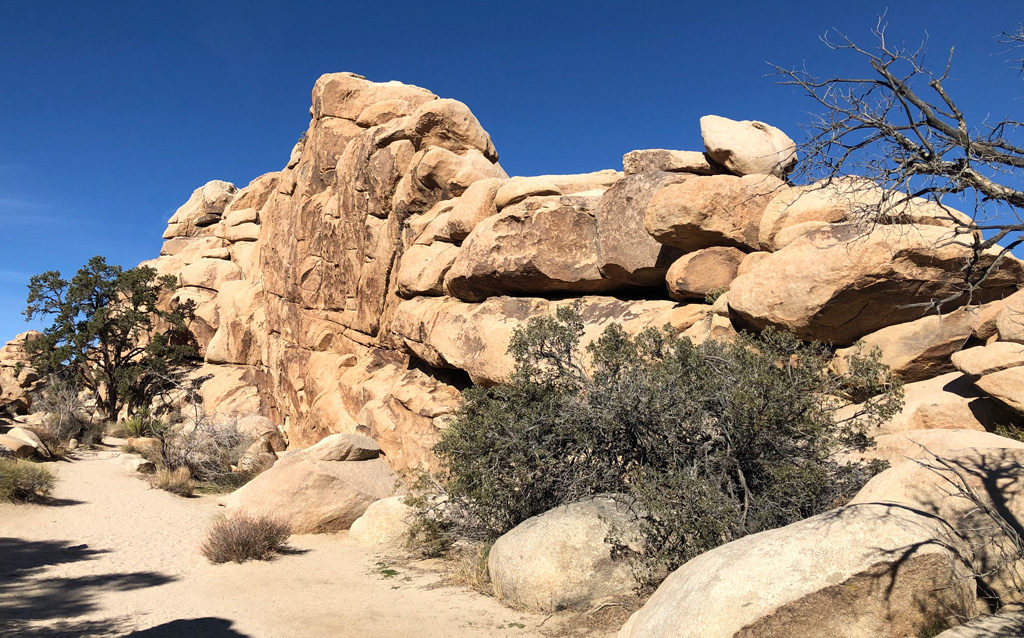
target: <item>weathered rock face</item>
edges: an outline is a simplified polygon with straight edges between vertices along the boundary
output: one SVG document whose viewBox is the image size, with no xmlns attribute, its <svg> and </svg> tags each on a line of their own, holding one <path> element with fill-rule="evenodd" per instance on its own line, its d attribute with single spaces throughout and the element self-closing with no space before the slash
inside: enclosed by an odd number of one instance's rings
<svg viewBox="0 0 1024 638">
<path fill-rule="evenodd" d="M 26 414 L 32 404 L 31 393 L 42 384 L 42 380 L 30 364 L 30 360 L 24 348 L 25 342 L 33 340 L 41 334 L 36 331 L 28 331 L 18 335 L 0 349 L 0 415 Z"/>
<path fill-rule="evenodd" d="M 972 613 L 975 607 L 974 583 L 954 553 L 935 540 L 945 538 L 946 531 L 941 523 L 907 509 L 870 504 L 847 507 L 781 528 L 747 536 L 702 554 L 671 574 L 642 608 L 632 616 L 619 633 L 620 638 L 667 636 L 712 638 L 769 636 L 912 637 L 948 618 L 951 612 Z"/>
<path fill-rule="evenodd" d="M 559 507 L 525 521 L 499 538 L 491 548 L 488 558 L 488 569 L 496 596 L 514 606 L 535 611 L 552 612 L 567 609 L 585 609 L 604 599 L 628 595 L 637 585 L 628 562 L 613 558 L 611 545 L 607 540 L 612 533 L 623 535 L 617 541 L 639 549 L 634 516 L 630 514 L 629 508 L 609 497 L 597 497 L 588 500 Z"/>
<path fill-rule="evenodd" d="M 997 376 L 1016 366 L 962 362 L 963 376 L 930 378 L 953 369 L 949 356 L 968 344 L 1018 342 L 1019 288 L 1024 270 L 1016 259 L 1005 259 L 971 301 L 982 304 L 969 331 L 947 305 L 941 324 L 905 304 L 930 301 L 955 291 L 966 252 L 955 246 L 940 246 L 957 214 L 915 200 L 883 213 L 873 229 L 859 224 L 863 207 L 883 204 L 880 189 L 859 179 L 792 188 L 781 180 L 795 159 L 790 138 L 766 124 L 711 118 L 703 120 L 704 153 L 655 149 L 631 152 L 623 158 L 624 171 L 606 170 L 585 174 L 508 177 L 487 132 L 466 105 L 399 82 L 375 83 L 348 72 L 322 76 L 313 88 L 310 125 L 280 170 L 257 177 L 244 188 L 213 181 L 198 189 L 169 222 L 161 255 L 146 263 L 183 284 L 166 303 L 195 302 L 197 314 L 192 326 L 204 362 L 191 373 L 207 410 L 245 419 L 256 413 L 281 430 L 273 447 L 306 448 L 335 433 L 373 436 L 393 470 L 437 467 L 430 450 L 462 401 L 460 391 L 469 384 L 501 382 L 513 368 L 507 349 L 512 333 L 533 317 L 552 314 L 562 305 L 580 302 L 587 344 L 615 321 L 631 332 L 666 325 L 694 341 L 732 338 L 738 329 L 784 326 L 803 336 L 846 347 L 861 338 L 883 348 L 883 356 L 909 380 L 907 409 L 875 435 L 934 427 L 984 429 L 1015 418 L 1011 393 Z M 0 356 L 0 410 L 9 395 L 27 396 L 24 379 L 9 381 L 11 368 Z M 978 388 L 987 384 L 1001 398 L 993 400 Z M 727 288 L 712 305 L 703 301 Z"/>
<path fill-rule="evenodd" d="M 847 345 L 867 334 L 888 326 L 921 318 L 929 312 L 927 306 L 912 306 L 955 295 L 961 286 L 955 273 L 969 258 L 970 249 L 949 243 L 951 235 L 942 227 L 897 225 L 866 228 L 853 223 L 828 226 L 797 239 L 782 249 L 765 257 L 733 282 L 729 296 L 730 308 L 742 324 L 758 329 L 773 325 L 792 330 L 802 337 Z M 1017 289 L 1023 273 L 1019 262 L 1004 260 L 977 293 L 973 301 L 981 303 L 1004 296 Z M 980 260 L 990 265 L 995 257 L 986 253 Z M 948 306 L 966 303 L 967 298 L 962 298 Z"/>
<path fill-rule="evenodd" d="M 365 512 L 371 503 L 394 494 L 398 483 L 398 477 L 379 456 L 381 450 L 372 439 L 356 435 L 337 434 L 326 438 L 312 447 L 294 452 L 279 460 L 270 468 L 228 496 L 226 503 L 229 516 L 238 512 L 257 514 L 271 514 L 289 524 L 293 533 L 310 533 L 331 532 L 346 529 Z"/>
</svg>

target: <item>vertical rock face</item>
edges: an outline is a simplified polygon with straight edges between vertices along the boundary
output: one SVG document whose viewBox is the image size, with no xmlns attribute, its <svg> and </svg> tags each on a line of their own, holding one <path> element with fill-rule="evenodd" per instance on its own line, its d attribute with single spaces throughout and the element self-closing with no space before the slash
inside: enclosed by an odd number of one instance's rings
<svg viewBox="0 0 1024 638">
<path fill-rule="evenodd" d="M 908 305 L 952 293 L 967 253 L 940 242 L 960 213 L 916 203 L 868 229 L 857 223 L 860 204 L 878 201 L 877 187 L 853 180 L 856 197 L 848 197 L 843 182 L 822 187 L 791 187 L 778 178 L 792 166 L 791 140 L 775 128 L 759 123 L 704 118 L 705 152 L 655 149 L 628 153 L 623 168 L 576 175 L 507 177 L 488 133 L 466 105 L 401 82 L 374 83 L 350 72 L 323 75 L 313 87 L 309 125 L 281 170 L 258 177 L 243 188 L 215 180 L 197 189 L 169 222 L 160 256 L 146 264 L 181 281 L 168 305 L 190 301 L 197 306 L 192 328 L 205 361 L 193 373 L 209 410 L 260 413 L 284 428 L 291 447 L 307 447 L 334 433 L 358 433 L 376 438 L 393 469 L 434 466 L 430 450 L 461 401 L 460 390 L 470 383 L 499 383 L 513 367 L 506 348 L 516 327 L 578 300 L 589 342 L 614 321 L 631 331 L 666 326 L 694 340 L 732 338 L 738 328 L 780 327 L 843 346 L 865 337 L 906 360 L 915 380 L 951 370 L 950 353 L 984 339 L 1018 340 L 1016 315 L 991 306 L 976 322 L 937 344 L 928 330 L 916 330 L 922 344 L 910 353 L 889 346 L 887 327 L 919 319 L 924 311 Z M 1004 259 L 977 292 L 972 303 L 1006 297 L 1019 288 L 1024 270 L 1016 259 Z M 705 302 L 727 288 L 713 306 Z"/>
</svg>

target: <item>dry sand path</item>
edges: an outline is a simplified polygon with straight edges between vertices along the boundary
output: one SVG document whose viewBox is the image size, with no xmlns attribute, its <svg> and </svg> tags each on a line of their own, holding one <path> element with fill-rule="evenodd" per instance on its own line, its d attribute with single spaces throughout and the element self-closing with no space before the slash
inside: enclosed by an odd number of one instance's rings
<svg viewBox="0 0 1024 638">
<path fill-rule="evenodd" d="M 396 576 L 386 578 L 378 561 L 393 562 L 393 558 L 351 542 L 345 534 L 292 536 L 294 552 L 269 561 L 211 566 L 197 550 L 209 522 L 220 513 L 215 495 L 186 499 L 153 489 L 126 469 L 118 451 L 83 451 L 75 461 L 49 464 L 58 474 L 54 503 L 47 505 L 0 504 L 0 636 L 237 636 L 294 638 L 328 636 L 415 636 L 452 638 L 458 636 L 536 636 L 573 623 L 568 617 L 549 619 L 508 609 L 492 599 L 467 589 L 440 585 L 437 572 L 395 562 Z"/>
</svg>

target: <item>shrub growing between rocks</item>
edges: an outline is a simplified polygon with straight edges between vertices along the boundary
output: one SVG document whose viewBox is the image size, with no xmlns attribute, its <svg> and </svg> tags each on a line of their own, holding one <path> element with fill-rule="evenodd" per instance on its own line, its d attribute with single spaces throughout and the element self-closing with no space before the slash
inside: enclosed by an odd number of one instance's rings
<svg viewBox="0 0 1024 638">
<path fill-rule="evenodd" d="M 192 496 L 195 488 L 194 482 L 186 466 L 173 469 L 164 467 L 157 470 L 150 480 L 153 487 L 181 496 Z"/>
<path fill-rule="evenodd" d="M 27 502 L 40 501 L 46 498 L 51 492 L 56 480 L 55 476 L 50 469 L 28 461 L 9 458 L 0 458 L 0 501 L 17 502 Z"/>
<path fill-rule="evenodd" d="M 201 552 L 211 563 L 218 564 L 228 562 L 242 563 L 248 560 L 268 560 L 283 549 L 290 534 L 289 526 L 267 515 L 251 515 L 244 513 L 239 513 L 229 518 L 218 520 L 210 529 L 201 547 Z"/>
<path fill-rule="evenodd" d="M 902 401 L 902 387 L 875 354 L 853 356 L 848 374 L 828 373 L 829 348 L 801 342 L 791 334 L 768 330 L 756 336 L 743 334 L 731 342 L 708 341 L 698 346 L 665 331 L 647 330 L 633 337 L 614 324 L 583 353 L 579 345 L 584 325 L 575 307 L 562 307 L 556 317 L 534 319 L 514 335 L 510 348 L 517 365 L 509 381 L 490 388 L 475 387 L 466 391 L 464 404 L 434 450 L 447 471 L 434 484 L 443 485 L 443 498 L 424 495 L 414 501 L 422 513 L 413 531 L 437 549 L 457 539 L 492 540 L 533 515 L 600 493 L 618 493 L 631 502 L 648 545 L 636 562 L 641 580 L 652 583 L 693 556 L 741 536 L 801 520 L 845 502 L 881 467 L 871 464 L 839 464 L 832 459 L 837 451 L 868 446 L 865 428 L 896 413 Z M 855 418 L 837 422 L 835 409 L 856 402 L 864 406 Z"/>
</svg>

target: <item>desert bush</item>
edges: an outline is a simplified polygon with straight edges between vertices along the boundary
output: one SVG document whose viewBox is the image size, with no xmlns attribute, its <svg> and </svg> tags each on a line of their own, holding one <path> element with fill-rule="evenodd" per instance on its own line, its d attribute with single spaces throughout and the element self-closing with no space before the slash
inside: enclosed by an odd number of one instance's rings
<svg viewBox="0 0 1024 638">
<path fill-rule="evenodd" d="M 135 414 L 126 418 L 119 424 L 126 436 L 131 438 L 150 437 L 161 438 L 168 428 L 168 424 L 164 421 L 149 414 L 148 410 L 140 410 Z"/>
<path fill-rule="evenodd" d="M 200 412 L 195 419 L 177 424 L 166 431 L 163 435 L 163 453 L 165 465 L 170 468 L 187 468 L 193 478 L 199 481 L 214 482 L 231 474 L 231 468 L 238 460 L 253 441 L 253 437 L 241 431 L 234 418 L 224 418 Z"/>
<path fill-rule="evenodd" d="M 42 500 L 49 495 L 56 481 L 55 476 L 52 471 L 45 467 L 35 463 L 11 458 L 0 458 L 0 501 L 19 502 L 29 502 Z"/>
<path fill-rule="evenodd" d="M 41 423 L 32 429 L 52 453 L 60 458 L 69 447 L 69 443 L 73 438 L 83 444 L 88 445 L 102 437 L 102 423 L 93 421 L 80 395 L 81 388 L 65 375 L 54 374 L 49 377 L 45 386 L 33 403 L 33 411 L 45 415 Z"/>
<path fill-rule="evenodd" d="M 181 496 L 192 496 L 195 486 L 194 482 L 187 468 L 183 467 L 179 467 L 172 469 L 166 467 L 162 467 L 157 470 L 150 480 L 153 487 Z"/>
<path fill-rule="evenodd" d="M 445 470 L 436 481 L 442 495 L 420 499 L 421 520 L 415 531 L 437 546 L 460 538 L 490 541 L 526 519 L 560 505 L 601 493 L 620 493 L 635 508 L 647 545 L 643 556 L 634 556 L 645 580 L 652 581 L 697 554 L 744 535 L 794 522 L 846 502 L 880 467 L 834 461 L 837 452 L 869 445 L 864 429 L 896 413 L 902 401 L 902 387 L 874 353 L 854 356 L 848 374 L 828 373 L 831 350 L 820 344 L 805 344 L 789 333 L 767 330 L 759 335 L 742 334 L 730 342 L 707 341 L 698 346 L 665 330 L 647 330 L 633 337 L 614 324 L 584 351 L 579 345 L 584 326 L 576 306 L 565 306 L 554 317 L 533 319 L 515 333 L 509 348 L 517 366 L 507 382 L 488 388 L 475 387 L 465 391 L 465 401 L 434 450 Z M 837 408 L 864 402 L 856 418 L 836 421 Z"/>
<path fill-rule="evenodd" d="M 201 547 L 201 552 L 211 563 L 218 564 L 228 562 L 242 563 L 248 560 L 268 560 L 283 549 L 290 534 L 290 530 L 288 525 L 267 515 L 251 515 L 240 513 L 230 518 L 221 519 L 215 522 L 209 531 Z"/>
</svg>

